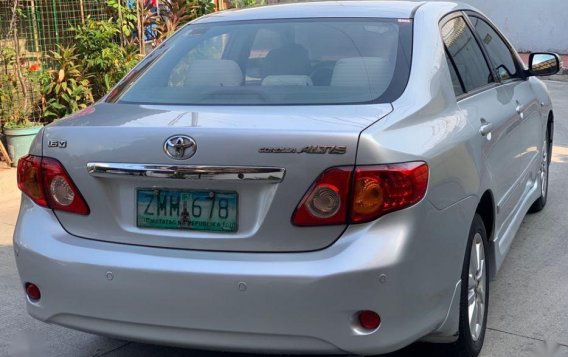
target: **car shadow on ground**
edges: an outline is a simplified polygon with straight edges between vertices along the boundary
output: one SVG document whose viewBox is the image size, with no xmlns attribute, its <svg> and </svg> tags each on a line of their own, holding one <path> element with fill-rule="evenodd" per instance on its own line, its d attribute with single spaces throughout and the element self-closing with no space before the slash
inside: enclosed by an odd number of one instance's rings
<svg viewBox="0 0 568 357">
<path fill-rule="evenodd" d="M 196 350 L 135 343 L 134 343 L 127 343 L 122 347 L 117 349 L 105 356 L 112 357 L 128 357 L 133 356 L 142 357 L 151 356 L 174 357 L 258 357 L 262 356 L 269 357 L 294 356 L 303 356 L 301 355 L 291 355 L 259 354 L 237 353 Z M 448 357 L 452 356 L 444 346 L 424 343 L 416 343 L 399 351 L 381 356 L 382 357 Z M 325 355 L 322 357 L 336 357 L 341 355 Z"/>
</svg>

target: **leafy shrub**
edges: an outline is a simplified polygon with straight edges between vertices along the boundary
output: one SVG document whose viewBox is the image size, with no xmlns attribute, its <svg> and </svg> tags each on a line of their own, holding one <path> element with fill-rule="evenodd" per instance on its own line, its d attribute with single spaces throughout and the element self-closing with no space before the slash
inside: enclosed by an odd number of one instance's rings
<svg viewBox="0 0 568 357">
<path fill-rule="evenodd" d="M 161 40 L 169 37 L 184 24 L 194 19 L 212 12 L 215 10 L 215 4 L 210 0 L 162 0 L 161 2 L 165 9 L 165 10 L 156 21 L 158 24 L 158 31 Z"/>
<path fill-rule="evenodd" d="M 5 47 L 0 50 L 0 127 L 11 129 L 18 128 L 23 128 L 38 125 L 30 119 L 33 109 L 32 101 L 30 100 L 28 91 L 32 84 L 30 78 L 36 70 L 36 63 L 27 68 L 20 64 L 16 60 L 16 52 L 13 48 Z M 18 71 L 21 71 L 21 82 L 18 75 Z"/>
<path fill-rule="evenodd" d="M 107 0 L 107 6 L 113 11 L 116 16 L 118 28 L 124 36 L 129 37 L 133 34 L 136 29 L 136 25 L 138 20 L 135 9 L 131 7 L 122 5 L 123 0 Z"/>
<path fill-rule="evenodd" d="M 94 102 L 89 78 L 81 64 L 80 58 L 76 51 L 75 47 L 64 47 L 60 46 L 57 51 L 52 51 L 50 56 L 55 68 L 43 71 L 38 75 L 37 79 L 43 98 L 43 116 L 48 121 L 60 118 L 82 109 L 83 109 Z"/>
<path fill-rule="evenodd" d="M 105 20 L 94 20 L 88 17 L 85 24 L 75 26 L 70 29 L 75 33 L 76 46 L 78 57 L 83 62 L 85 71 L 91 79 L 93 96 L 97 99 L 105 95 L 128 71 L 134 67 L 139 60 L 137 48 L 133 46 L 122 47 L 119 43 L 119 39 L 120 29 L 113 19 Z"/>
<path fill-rule="evenodd" d="M 237 8 L 244 8 L 258 6 L 262 5 L 266 5 L 266 0 L 230 0 L 231 5 L 232 5 Z"/>
</svg>

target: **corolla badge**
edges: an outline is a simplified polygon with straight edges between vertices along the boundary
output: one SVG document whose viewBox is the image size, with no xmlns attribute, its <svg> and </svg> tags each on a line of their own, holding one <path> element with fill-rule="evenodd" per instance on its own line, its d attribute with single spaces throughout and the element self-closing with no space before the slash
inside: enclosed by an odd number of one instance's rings
<svg viewBox="0 0 568 357">
<path fill-rule="evenodd" d="M 173 159 L 178 160 L 183 160 L 191 158 L 195 154 L 197 149 L 197 145 L 196 141 L 192 138 L 188 136 L 182 135 L 175 135 L 170 137 L 165 141 L 164 146 L 164 150 L 167 155 Z"/>
</svg>

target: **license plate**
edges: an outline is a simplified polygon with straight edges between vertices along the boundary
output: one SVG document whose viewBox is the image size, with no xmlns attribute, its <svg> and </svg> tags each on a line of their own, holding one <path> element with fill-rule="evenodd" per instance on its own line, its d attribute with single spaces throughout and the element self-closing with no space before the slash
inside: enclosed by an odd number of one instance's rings
<svg viewBox="0 0 568 357">
<path fill-rule="evenodd" d="M 144 228 L 171 229 L 222 232 L 236 232 L 238 227 L 238 194 L 234 192 L 227 192 L 157 189 L 138 189 L 137 194 L 137 227 Z"/>
</svg>

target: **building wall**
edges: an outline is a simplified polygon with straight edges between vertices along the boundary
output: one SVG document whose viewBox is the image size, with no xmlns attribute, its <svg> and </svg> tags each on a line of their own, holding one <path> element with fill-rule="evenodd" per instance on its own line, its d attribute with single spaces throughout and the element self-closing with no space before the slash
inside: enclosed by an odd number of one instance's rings
<svg viewBox="0 0 568 357">
<path fill-rule="evenodd" d="M 431 1 L 453 1 L 467 3 L 477 8 L 490 18 L 505 34 L 519 52 L 552 51 L 562 54 L 568 54 L 568 0 L 427 0 Z M 312 1 L 318 0 L 266 0 L 267 4 Z"/>
<path fill-rule="evenodd" d="M 490 18 L 504 33 L 513 44 L 517 50 L 522 52 L 553 51 L 562 54 L 568 54 L 568 0 L 458 0 L 469 4 L 477 8 Z"/>
</svg>

